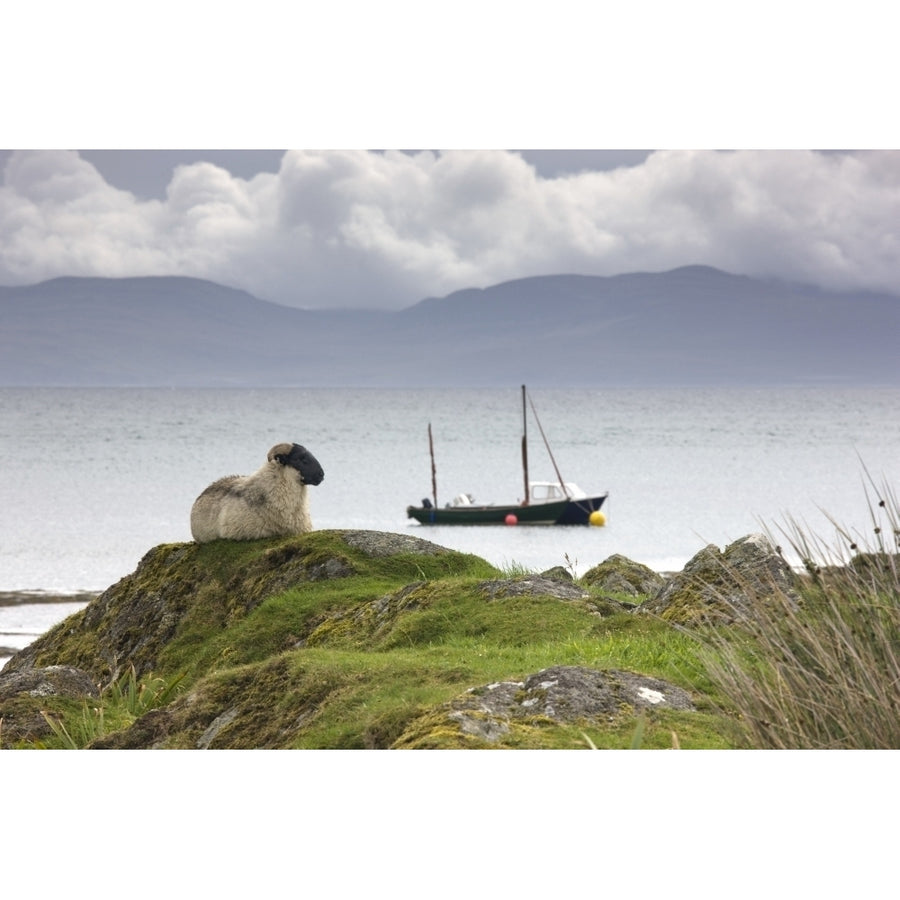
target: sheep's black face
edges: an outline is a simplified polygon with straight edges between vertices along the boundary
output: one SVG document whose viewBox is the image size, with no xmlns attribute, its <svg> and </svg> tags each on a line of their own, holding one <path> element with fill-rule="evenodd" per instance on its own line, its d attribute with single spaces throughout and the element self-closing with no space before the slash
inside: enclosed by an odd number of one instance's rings
<svg viewBox="0 0 900 900">
<path fill-rule="evenodd" d="M 278 461 L 297 470 L 303 483 L 311 485 L 318 485 L 324 480 L 324 470 L 316 458 L 303 446 L 294 443 L 289 454 L 283 454 L 276 457 Z"/>
</svg>

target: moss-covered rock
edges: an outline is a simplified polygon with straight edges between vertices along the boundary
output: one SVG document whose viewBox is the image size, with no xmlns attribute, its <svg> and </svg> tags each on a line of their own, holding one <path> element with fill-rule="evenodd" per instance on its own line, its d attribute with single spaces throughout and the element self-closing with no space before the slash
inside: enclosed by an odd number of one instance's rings
<svg viewBox="0 0 900 900">
<path fill-rule="evenodd" d="M 570 582 L 574 581 L 573 575 L 569 570 L 562 566 L 555 566 L 540 573 L 542 577 L 563 582 Z"/>
<path fill-rule="evenodd" d="M 578 666 L 554 666 L 527 676 L 524 680 L 493 683 L 473 688 L 414 722 L 396 742 L 397 747 L 414 748 L 495 745 L 500 742 L 520 740 L 526 743 L 534 732 L 561 724 L 579 724 L 584 728 L 600 722 L 608 724 L 621 717 L 633 717 L 635 711 L 668 708 L 693 711 L 694 705 L 687 691 L 666 682 L 629 672 L 614 670 L 601 671 Z"/>
<path fill-rule="evenodd" d="M 203 642 L 211 631 L 221 631 L 239 623 L 270 597 L 306 584 L 382 574 L 389 578 L 423 574 L 427 570 L 438 575 L 467 570 L 474 564 L 479 571 L 491 570 L 484 561 L 415 538 L 378 532 L 332 531 L 282 539 L 242 542 L 222 540 L 206 544 L 193 543 L 160 545 L 147 553 L 132 574 L 120 580 L 78 613 L 64 620 L 6 663 L 5 672 L 61 664 L 82 668 L 98 681 L 114 681 L 126 667 L 132 667 L 138 677 L 166 668 L 174 649 L 189 650 L 191 644 Z"/>
<path fill-rule="evenodd" d="M 721 551 L 714 545 L 709 545 L 694 556 L 681 572 L 672 577 L 654 596 L 640 607 L 640 612 L 653 613 L 670 622 L 691 626 L 708 623 L 730 623 L 738 620 L 757 603 L 762 603 L 776 595 L 795 601 L 799 599 L 797 592 L 798 579 L 785 561 L 763 534 L 752 534 L 737 540 Z"/>
<path fill-rule="evenodd" d="M 19 670 L 5 670 L 0 673 L 0 701 L 19 693 L 37 697 L 57 696 L 80 697 L 99 696 L 99 687 L 86 672 L 70 666 L 54 665 L 43 668 L 31 668 Z"/>
<path fill-rule="evenodd" d="M 99 687 L 87 673 L 71 666 L 55 665 L 43 668 L 28 668 L 17 671 L 4 669 L 0 674 L 0 721 L 4 743 L 9 744 L 39 741 L 52 734 L 52 728 L 45 713 L 73 707 L 64 700 L 98 698 L 100 693 Z"/>
<path fill-rule="evenodd" d="M 628 678 L 666 685 L 666 696 L 691 689 L 693 642 L 656 618 L 637 619 L 629 610 L 590 585 L 556 574 L 506 576 L 481 558 L 453 551 L 412 536 L 354 530 L 333 530 L 265 541 L 165 544 L 149 551 L 134 571 L 9 660 L 1 682 L 12 687 L 0 699 L 0 746 L 87 746 L 95 748 L 378 748 L 444 746 L 539 747 L 630 746 L 636 721 L 650 710 L 655 728 L 648 745 L 664 747 L 676 731 L 685 746 L 728 746 L 728 717 L 705 716 L 684 705 L 662 703 L 644 708 L 629 691 Z M 507 712 L 483 710 L 475 685 L 518 684 Z M 67 692 L 44 689 L 55 666 L 78 674 Z M 589 708 L 603 694 L 612 705 Z M 548 670 L 559 675 L 547 688 Z"/>
<path fill-rule="evenodd" d="M 634 597 L 651 596 L 657 593 L 665 584 L 665 579 L 648 567 L 615 553 L 598 565 L 588 570 L 581 578 L 582 583 L 604 592 Z"/>
</svg>

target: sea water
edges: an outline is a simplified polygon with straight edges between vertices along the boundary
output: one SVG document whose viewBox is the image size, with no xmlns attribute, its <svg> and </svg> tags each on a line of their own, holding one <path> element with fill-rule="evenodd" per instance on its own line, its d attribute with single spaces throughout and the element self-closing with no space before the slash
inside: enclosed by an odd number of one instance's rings
<svg viewBox="0 0 900 900">
<path fill-rule="evenodd" d="M 659 571 L 675 571 L 708 543 L 724 546 L 749 532 L 782 527 L 790 516 L 826 538 L 835 532 L 831 519 L 866 536 L 872 529 L 866 471 L 878 485 L 900 481 L 900 388 L 810 388 L 530 389 L 541 426 L 528 414 L 529 469 L 532 480 L 556 480 L 556 471 L 590 494 L 608 492 L 605 527 L 428 527 L 407 518 L 405 508 L 433 495 L 427 425 L 432 426 L 438 504 L 466 491 L 479 502 L 516 503 L 523 497 L 521 390 L 517 384 L 505 389 L 104 389 L 0 388 L 0 591 L 98 592 L 133 571 L 143 554 L 157 544 L 190 540 L 189 513 L 194 499 L 213 479 L 257 470 L 274 444 L 285 440 L 304 444 L 324 465 L 325 481 L 309 491 L 315 528 L 354 528 L 406 533 L 485 558 L 496 566 L 539 571 L 559 564 L 578 575 L 617 552 Z M 32 630 L 47 628 L 45 608 Z M 74 610 L 68 603 L 57 611 L 60 618 Z M 29 631 L 19 615 L 18 630 Z"/>
</svg>

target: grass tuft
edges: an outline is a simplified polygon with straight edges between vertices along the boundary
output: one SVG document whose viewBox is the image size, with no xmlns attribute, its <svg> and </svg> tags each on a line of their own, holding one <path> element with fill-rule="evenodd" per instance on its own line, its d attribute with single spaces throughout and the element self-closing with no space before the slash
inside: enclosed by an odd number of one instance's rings
<svg viewBox="0 0 900 900">
<path fill-rule="evenodd" d="M 101 691 L 99 699 L 90 703 L 83 701 L 80 716 L 59 717 L 45 710 L 41 710 L 41 715 L 51 730 L 59 747 L 66 749 L 83 749 L 94 741 L 106 737 L 109 732 L 125 727 L 148 711 L 164 706 L 175 697 L 183 676 L 178 675 L 168 680 L 153 676 L 139 681 L 132 665 L 121 677 L 108 685 Z"/>
</svg>

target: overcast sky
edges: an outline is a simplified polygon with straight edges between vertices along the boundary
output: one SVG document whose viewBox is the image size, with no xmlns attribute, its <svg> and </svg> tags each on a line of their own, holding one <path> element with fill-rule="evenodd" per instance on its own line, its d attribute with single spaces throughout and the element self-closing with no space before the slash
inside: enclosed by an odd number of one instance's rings
<svg viewBox="0 0 900 900">
<path fill-rule="evenodd" d="M 900 290 L 900 151 L 823 152 L 781 151 L 532 152 L 499 150 L 403 151 L 115 151 L 21 150 L 4 153 L 0 208 L 0 284 L 25 284 L 63 275 L 89 276 L 184 275 L 214 280 L 276 302 L 310 308 L 335 306 L 397 308 L 466 287 L 481 287 L 524 276 L 559 273 L 611 275 L 630 271 L 660 271 L 688 264 L 706 264 L 741 274 L 779 277 L 839 288 Z"/>
<path fill-rule="evenodd" d="M 843 6 L 758 0 L 751 5 L 697 1 L 586 5 L 580 0 L 555 0 L 552 15 L 538 15 L 511 0 L 458 0 L 451 9 L 405 0 L 300 4 L 255 0 L 252 16 L 243 7 L 158 0 L 151 17 L 143 7 L 109 2 L 85 5 L 14 3 L 6 13 L 0 77 L 5 85 L 0 147 L 58 149 L 0 151 L 0 284 L 26 284 L 58 276 L 185 275 L 211 279 L 277 302 L 307 307 L 343 306 L 397 308 L 462 288 L 548 273 L 613 274 L 702 263 L 746 275 L 775 276 L 832 287 L 900 291 L 900 142 L 895 107 L 895 36 L 876 0 L 857 0 L 851 17 Z M 448 150 L 170 150 L 165 148 L 248 147 L 452 147 Z M 740 151 L 634 149 L 649 147 L 747 147 Z M 858 152 L 764 148 L 882 148 Z M 460 149 L 544 146 L 549 150 Z M 64 147 L 156 149 L 68 150 Z"/>
</svg>

